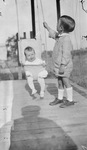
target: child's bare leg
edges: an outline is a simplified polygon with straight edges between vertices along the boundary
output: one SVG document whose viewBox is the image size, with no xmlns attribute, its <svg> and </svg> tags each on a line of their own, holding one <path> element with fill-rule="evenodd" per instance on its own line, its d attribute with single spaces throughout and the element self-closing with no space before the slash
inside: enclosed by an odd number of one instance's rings
<svg viewBox="0 0 87 150">
<path fill-rule="evenodd" d="M 44 97 L 45 87 L 45 78 L 47 77 L 48 73 L 46 70 L 41 71 L 38 75 L 38 81 L 40 85 L 41 90 L 40 93 L 40 97 L 43 98 Z"/>
<path fill-rule="evenodd" d="M 44 78 L 40 77 L 38 77 L 38 81 L 40 85 L 41 89 L 40 93 L 40 97 L 43 98 L 44 97 L 45 87 L 45 82 Z"/>
<path fill-rule="evenodd" d="M 64 85 L 62 77 L 58 77 L 58 89 L 64 89 Z"/>
<path fill-rule="evenodd" d="M 64 84 L 66 88 L 70 88 L 71 86 L 69 78 L 65 77 L 62 78 L 63 84 Z"/>
<path fill-rule="evenodd" d="M 34 85 L 33 81 L 33 77 L 32 76 L 28 76 L 27 79 L 28 84 L 30 88 L 32 91 L 32 95 L 36 93 L 37 92 Z"/>
<path fill-rule="evenodd" d="M 63 77 L 58 77 L 58 98 L 59 100 L 63 100 L 64 88 L 64 84 L 62 78 Z"/>
<path fill-rule="evenodd" d="M 54 101 L 49 104 L 50 105 L 52 106 L 55 105 L 59 104 L 63 102 L 63 97 L 64 89 L 64 85 L 62 79 L 62 77 L 58 77 L 58 96 Z"/>
</svg>

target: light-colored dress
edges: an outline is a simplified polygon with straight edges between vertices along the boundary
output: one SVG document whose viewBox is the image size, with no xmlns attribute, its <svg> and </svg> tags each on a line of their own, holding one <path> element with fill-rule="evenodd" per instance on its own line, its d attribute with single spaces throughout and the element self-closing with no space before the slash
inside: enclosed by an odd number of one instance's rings
<svg viewBox="0 0 87 150">
<path fill-rule="evenodd" d="M 29 62 L 31 61 L 26 60 L 24 65 L 28 68 L 27 70 L 26 68 L 25 73 L 27 77 L 30 76 L 35 77 L 33 76 L 37 76 L 37 79 L 39 77 L 43 78 L 47 77 L 48 73 L 46 69 L 44 69 L 46 68 L 41 65 L 46 62 L 38 58 L 36 58 L 33 62 Z M 31 66 L 31 68 L 28 67 Z M 30 69 L 30 70 L 29 71 L 29 69 Z"/>
<path fill-rule="evenodd" d="M 53 50 L 53 56 L 52 54 L 53 62 L 53 71 L 55 75 L 55 73 L 59 75 L 57 76 L 68 77 L 69 77 L 72 71 L 73 67 L 72 56 L 71 52 L 73 49 L 73 48 L 69 35 L 70 34 L 64 33 L 60 35 L 58 35 L 58 33 L 51 29 L 49 32 L 49 37 L 50 37 L 56 40 Z M 59 71 L 60 67 L 63 63 L 64 67 L 65 65 L 64 74 L 60 75 L 62 74 L 59 74 Z M 57 35 L 59 36 L 56 36 Z"/>
</svg>

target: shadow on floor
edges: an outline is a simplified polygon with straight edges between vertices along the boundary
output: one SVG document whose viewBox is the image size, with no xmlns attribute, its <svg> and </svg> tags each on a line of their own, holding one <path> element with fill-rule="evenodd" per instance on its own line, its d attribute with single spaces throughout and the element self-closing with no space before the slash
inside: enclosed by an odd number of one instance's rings
<svg viewBox="0 0 87 150">
<path fill-rule="evenodd" d="M 47 87 L 47 91 L 52 95 L 55 97 L 59 96 L 58 95 L 58 89 L 55 83 L 49 83 Z"/>
<path fill-rule="evenodd" d="M 65 133 L 63 129 L 54 122 L 51 120 L 44 118 L 38 117 L 38 116 L 40 113 L 40 107 L 35 105 L 35 106 L 32 105 L 24 107 L 22 110 L 21 110 L 23 118 L 18 119 L 14 120 L 14 130 L 11 130 L 11 144 L 9 150 L 76 150 L 78 149 L 77 146 L 69 136 Z"/>
</svg>

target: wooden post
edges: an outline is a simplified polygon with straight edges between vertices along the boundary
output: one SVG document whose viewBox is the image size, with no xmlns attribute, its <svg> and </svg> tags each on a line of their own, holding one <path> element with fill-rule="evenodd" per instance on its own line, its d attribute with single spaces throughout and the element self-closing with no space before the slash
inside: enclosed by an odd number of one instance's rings
<svg viewBox="0 0 87 150">
<path fill-rule="evenodd" d="M 20 36 L 19 23 L 18 11 L 18 7 L 17 0 L 15 0 L 16 8 L 17 17 L 17 21 L 18 33 L 18 41 L 20 41 Z M 21 45 L 20 44 L 22 43 L 20 43 L 18 47 L 18 64 L 19 68 L 18 71 L 18 79 L 22 79 L 22 73 L 19 60 L 19 47 L 20 45 L 20 49 L 21 49 Z"/>
<path fill-rule="evenodd" d="M 60 0 L 56 0 L 56 4 L 57 12 L 57 21 L 58 21 L 61 14 L 60 13 Z"/>
<path fill-rule="evenodd" d="M 31 38 L 35 38 L 36 34 L 35 27 L 35 13 L 34 0 L 31 0 L 31 9 L 32 21 L 32 27 Z"/>
</svg>

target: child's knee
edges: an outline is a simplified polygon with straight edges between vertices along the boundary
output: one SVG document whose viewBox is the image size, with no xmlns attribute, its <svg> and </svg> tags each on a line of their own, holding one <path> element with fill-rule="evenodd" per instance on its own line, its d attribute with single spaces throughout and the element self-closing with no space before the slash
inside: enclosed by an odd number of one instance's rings
<svg viewBox="0 0 87 150">
<path fill-rule="evenodd" d="M 38 81 L 41 85 L 41 83 L 45 83 L 45 79 L 42 77 L 38 77 Z"/>
<path fill-rule="evenodd" d="M 33 82 L 33 76 L 27 76 L 27 80 L 28 84 L 29 82 Z"/>
<path fill-rule="evenodd" d="M 32 73 L 28 71 L 25 72 L 26 76 L 27 77 L 31 77 L 32 75 Z"/>
<path fill-rule="evenodd" d="M 43 71 L 38 74 L 38 78 L 46 78 L 48 74 L 49 73 L 45 70 Z"/>
</svg>

